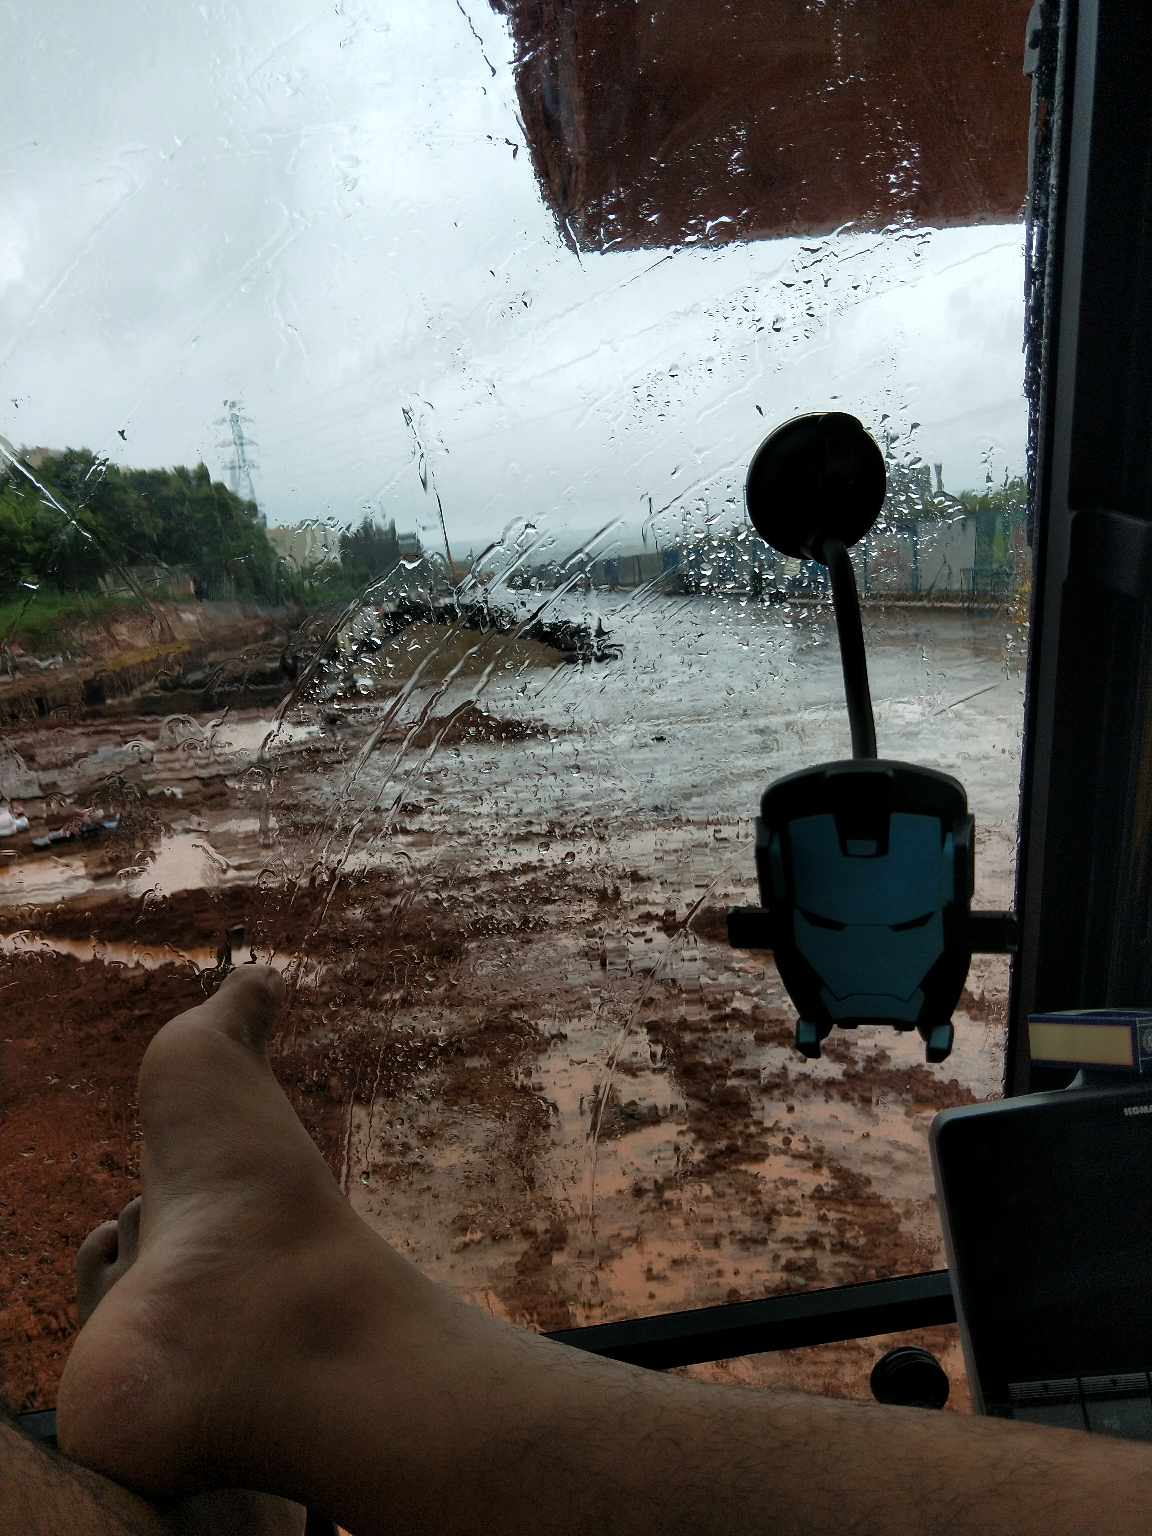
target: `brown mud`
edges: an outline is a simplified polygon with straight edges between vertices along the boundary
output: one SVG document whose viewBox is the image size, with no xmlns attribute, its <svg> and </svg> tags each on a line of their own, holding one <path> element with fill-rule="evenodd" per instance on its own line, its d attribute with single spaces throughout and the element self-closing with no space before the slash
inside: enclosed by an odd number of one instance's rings
<svg viewBox="0 0 1152 1536">
<path fill-rule="evenodd" d="M 302 1119 L 361 1215 L 426 1272 L 495 1314 L 540 1331 L 934 1268 L 944 1263 L 925 1149 L 933 1113 L 994 1092 L 1005 974 L 997 961 L 976 967 L 957 1019 L 958 1053 L 940 1068 L 923 1065 L 919 1041 L 879 1028 L 831 1038 L 819 1063 L 803 1062 L 791 1047 L 794 1016 L 769 957 L 732 952 L 723 940 L 726 905 L 751 898 L 751 847 L 739 880 L 722 873 L 748 828 L 670 818 L 640 829 L 584 819 L 528 821 L 489 843 L 472 836 L 466 805 L 411 777 L 375 833 L 370 861 L 284 863 L 286 852 L 315 845 L 329 813 L 316 786 L 335 784 L 370 723 L 351 701 L 280 763 L 272 821 L 261 822 L 250 757 L 267 721 L 236 716 L 231 748 L 206 718 L 75 724 L 8 740 L 46 816 L 100 799 L 120 809 L 121 826 L 91 844 L 41 856 L 13 848 L 5 870 L 3 1205 L 3 1398 L 19 1410 L 51 1406 L 75 1325 L 73 1261 L 83 1235 L 137 1192 L 139 1132 L 134 1095 L 135 1069 L 152 1032 L 219 982 L 210 965 L 225 928 L 244 923 L 245 947 L 283 967 L 291 995 L 273 1066 Z M 470 754 L 478 776 L 503 763 L 516 774 L 557 735 L 533 720 L 503 720 L 468 703 L 383 730 L 385 745 Z M 867 1374 L 887 1341 L 867 1340 L 693 1368 L 693 1375 L 867 1397 Z M 967 1404 L 955 1329 L 916 1333 L 939 1353 L 953 1381 L 952 1407 Z M 164 857 L 207 848 L 190 875 Z"/>
<path fill-rule="evenodd" d="M 139 1130 L 135 1096 L 137 1069 L 148 1040 L 164 1020 L 203 998 L 194 975 L 169 967 L 153 972 L 104 968 L 95 987 L 94 966 L 61 957 L 15 956 L 5 963 L 3 998 L 4 1114 L 0 1142 L 3 1170 L 1 1263 L 3 1368 L 0 1396 L 18 1410 L 51 1405 L 76 1325 L 74 1262 L 76 1250 L 90 1229 L 113 1215 L 138 1192 Z"/>
</svg>

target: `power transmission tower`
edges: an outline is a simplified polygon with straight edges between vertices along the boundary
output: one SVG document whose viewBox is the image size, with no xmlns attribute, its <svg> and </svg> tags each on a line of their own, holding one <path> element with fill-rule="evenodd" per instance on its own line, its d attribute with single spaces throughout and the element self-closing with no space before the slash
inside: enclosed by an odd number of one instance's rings
<svg viewBox="0 0 1152 1536">
<path fill-rule="evenodd" d="M 257 445 L 247 429 L 252 427 L 254 419 L 244 413 L 242 400 L 224 400 L 226 415 L 215 422 L 216 426 L 227 430 L 228 435 L 219 445 L 220 452 L 227 456 L 223 466 L 229 477 L 230 488 L 234 493 L 254 502 L 258 501 L 252 473 L 260 468 L 253 455 Z"/>
</svg>

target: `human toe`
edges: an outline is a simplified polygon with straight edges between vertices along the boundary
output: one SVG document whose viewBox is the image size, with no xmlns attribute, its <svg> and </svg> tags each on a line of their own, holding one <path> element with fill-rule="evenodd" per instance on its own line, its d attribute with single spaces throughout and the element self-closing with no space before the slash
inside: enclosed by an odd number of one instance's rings
<svg viewBox="0 0 1152 1536">
<path fill-rule="evenodd" d="M 76 1254 L 78 1323 L 82 1328 L 101 1300 L 136 1260 L 139 1249 L 141 1198 L 137 1197 L 124 1207 L 116 1221 L 105 1222 L 89 1233 Z"/>
<path fill-rule="evenodd" d="M 116 1259 L 118 1250 L 118 1224 L 114 1221 L 106 1221 L 87 1234 L 77 1253 L 76 1263 L 78 1322 L 83 1326 L 108 1288 L 104 1278 Z"/>
</svg>

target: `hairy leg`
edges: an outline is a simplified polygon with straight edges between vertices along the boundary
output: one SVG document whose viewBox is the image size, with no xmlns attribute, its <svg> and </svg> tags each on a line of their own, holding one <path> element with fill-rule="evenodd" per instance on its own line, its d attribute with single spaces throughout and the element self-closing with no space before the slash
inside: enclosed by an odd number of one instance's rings
<svg viewBox="0 0 1152 1536">
<path fill-rule="evenodd" d="M 281 983 L 265 968 L 243 967 L 211 1001 L 168 1024 L 149 1046 L 139 1078 L 144 1141 L 139 1256 L 104 1295 L 78 1338 L 62 1383 L 58 1413 L 61 1444 L 72 1456 L 143 1492 L 168 1493 L 222 1485 L 266 1489 L 324 1512 L 352 1531 L 850 1532 L 1144 1532 L 1148 1522 L 1148 1449 L 1140 1445 L 1002 1422 L 712 1386 L 597 1359 L 499 1323 L 425 1279 L 356 1217 L 275 1082 L 265 1056 Z"/>
<path fill-rule="evenodd" d="M 174 1502 L 154 1503 L 65 1457 L 46 1442 L 26 1434 L 0 1404 L 0 1533 L 4 1536 L 220 1536 L 224 1533 L 263 1536 L 333 1536 L 338 1528 L 307 1519 L 304 1508 L 284 1499 L 243 1490 L 216 1490 Z"/>
</svg>

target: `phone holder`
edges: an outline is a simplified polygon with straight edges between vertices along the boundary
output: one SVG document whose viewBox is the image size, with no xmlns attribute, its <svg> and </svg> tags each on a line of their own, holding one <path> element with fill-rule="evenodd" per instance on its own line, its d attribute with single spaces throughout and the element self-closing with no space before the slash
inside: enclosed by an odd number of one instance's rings
<svg viewBox="0 0 1152 1536">
<path fill-rule="evenodd" d="M 952 1017 L 975 952 L 1015 952 L 1018 928 L 1013 912 L 971 912 L 974 870 L 974 823 L 962 784 L 937 770 L 878 759 L 858 596 L 848 548 L 867 533 L 882 510 L 887 477 L 880 449 L 855 417 L 835 412 L 802 416 L 780 427 L 765 440 L 751 462 L 746 485 L 746 508 L 757 531 L 783 555 L 818 560 L 828 567 L 841 653 L 853 757 L 782 777 L 765 791 L 756 828 L 755 853 L 761 905 L 728 911 L 728 941 L 736 948 L 772 950 L 781 977 L 797 1009 L 796 1046 L 803 1056 L 816 1059 L 830 1030 L 880 1022 L 921 1034 L 930 1063 L 946 1060 L 954 1041 Z"/>
</svg>

